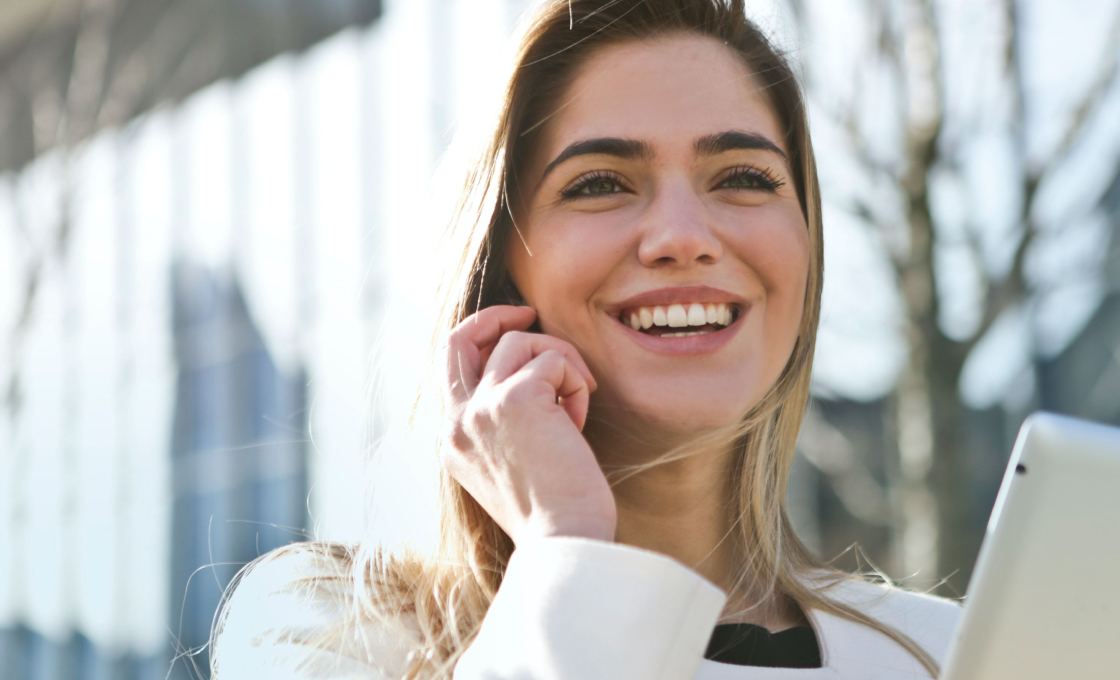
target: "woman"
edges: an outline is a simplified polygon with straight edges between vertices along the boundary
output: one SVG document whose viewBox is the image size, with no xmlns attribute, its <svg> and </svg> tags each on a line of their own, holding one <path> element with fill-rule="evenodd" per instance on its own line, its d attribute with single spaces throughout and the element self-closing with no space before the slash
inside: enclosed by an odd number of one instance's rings
<svg viewBox="0 0 1120 680">
<path fill-rule="evenodd" d="M 544 5 L 524 34 L 500 120 L 467 182 L 455 223 L 465 244 L 440 348 L 445 417 L 440 548 L 433 558 L 321 545 L 295 545 L 260 559 L 237 586 L 219 628 L 213 661 L 216 677 L 603 678 L 891 678 L 935 676 L 959 610 L 953 603 L 860 581 L 818 564 L 794 536 L 784 510 L 784 489 L 808 392 L 822 275 L 820 200 L 803 103 L 791 69 L 745 17 L 741 0 L 555 0 Z"/>
</svg>

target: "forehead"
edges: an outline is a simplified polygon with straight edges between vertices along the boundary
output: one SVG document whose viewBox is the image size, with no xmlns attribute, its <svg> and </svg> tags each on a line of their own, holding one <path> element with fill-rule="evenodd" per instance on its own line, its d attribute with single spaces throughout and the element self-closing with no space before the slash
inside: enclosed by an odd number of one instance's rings
<svg viewBox="0 0 1120 680">
<path fill-rule="evenodd" d="M 608 46 L 594 53 L 578 70 L 543 138 L 546 154 L 553 154 L 574 140 L 601 137 L 621 137 L 644 140 L 665 151 L 674 146 L 691 146 L 695 138 L 732 129 L 762 134 L 785 150 L 784 137 L 761 83 L 733 50 L 712 38 L 688 35 L 674 35 Z"/>
</svg>

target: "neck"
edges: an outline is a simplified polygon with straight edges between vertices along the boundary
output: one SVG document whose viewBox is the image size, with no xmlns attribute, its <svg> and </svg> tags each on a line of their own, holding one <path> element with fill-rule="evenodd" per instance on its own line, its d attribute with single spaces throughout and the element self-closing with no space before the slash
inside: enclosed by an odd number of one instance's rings
<svg viewBox="0 0 1120 680">
<path fill-rule="evenodd" d="M 616 541 L 645 548 L 673 557 L 726 591 L 734 581 L 732 524 L 726 509 L 726 500 L 729 496 L 728 474 L 724 473 L 726 457 L 715 458 L 698 454 L 692 457 L 663 464 L 636 474 L 615 485 L 614 490 L 618 513 Z"/>
<path fill-rule="evenodd" d="M 731 488 L 734 447 L 725 442 L 714 442 L 707 446 L 690 445 L 679 458 L 632 474 L 623 472 L 627 467 L 652 462 L 668 454 L 679 453 L 683 444 L 705 439 L 703 432 L 686 435 L 667 433 L 662 437 L 651 437 L 652 427 L 637 430 L 645 433 L 640 439 L 615 428 L 609 437 L 602 432 L 585 431 L 605 470 L 614 474 L 623 474 L 623 479 L 612 486 L 617 506 L 616 541 L 667 555 L 692 569 L 727 593 L 729 597 L 722 621 L 756 623 L 772 630 L 780 630 L 798 624 L 802 619 L 801 611 L 782 598 L 766 597 L 761 593 L 744 592 L 739 586 L 743 560 L 735 551 L 734 518 L 728 507 L 728 501 L 736 491 Z M 647 445 L 651 441 L 667 442 L 657 447 Z"/>
</svg>

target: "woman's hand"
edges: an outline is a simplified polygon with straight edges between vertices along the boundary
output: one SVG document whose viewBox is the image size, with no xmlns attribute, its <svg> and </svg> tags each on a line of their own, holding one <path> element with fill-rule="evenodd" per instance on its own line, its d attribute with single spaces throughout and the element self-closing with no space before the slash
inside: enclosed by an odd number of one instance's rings
<svg viewBox="0 0 1120 680">
<path fill-rule="evenodd" d="M 593 453 L 581 432 L 587 413 L 590 392 L 596 388 L 593 376 L 573 345 L 552 336 L 524 332 L 536 318 L 535 311 L 528 307 L 494 306 L 468 317 L 451 332 L 446 343 L 446 442 L 441 455 L 443 465 L 516 543 L 543 536 L 578 536 L 613 541 L 616 521 L 614 497 Z"/>
</svg>

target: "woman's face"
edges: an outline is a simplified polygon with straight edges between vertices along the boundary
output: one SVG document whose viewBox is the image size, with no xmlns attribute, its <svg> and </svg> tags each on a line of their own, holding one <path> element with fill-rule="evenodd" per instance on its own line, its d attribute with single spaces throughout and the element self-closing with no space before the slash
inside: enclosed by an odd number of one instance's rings
<svg viewBox="0 0 1120 680">
<path fill-rule="evenodd" d="M 687 432 L 736 423 L 777 380 L 791 353 L 800 326 L 810 258 L 808 230 L 799 205 L 779 124 L 756 80 L 731 50 L 713 39 L 681 35 L 616 45 L 593 54 L 577 73 L 518 183 L 524 192 L 507 262 L 515 285 L 538 314 L 543 332 L 571 342 L 586 360 L 600 386 L 593 400 L 593 415 L 609 421 L 635 419 L 671 431 Z"/>
</svg>

